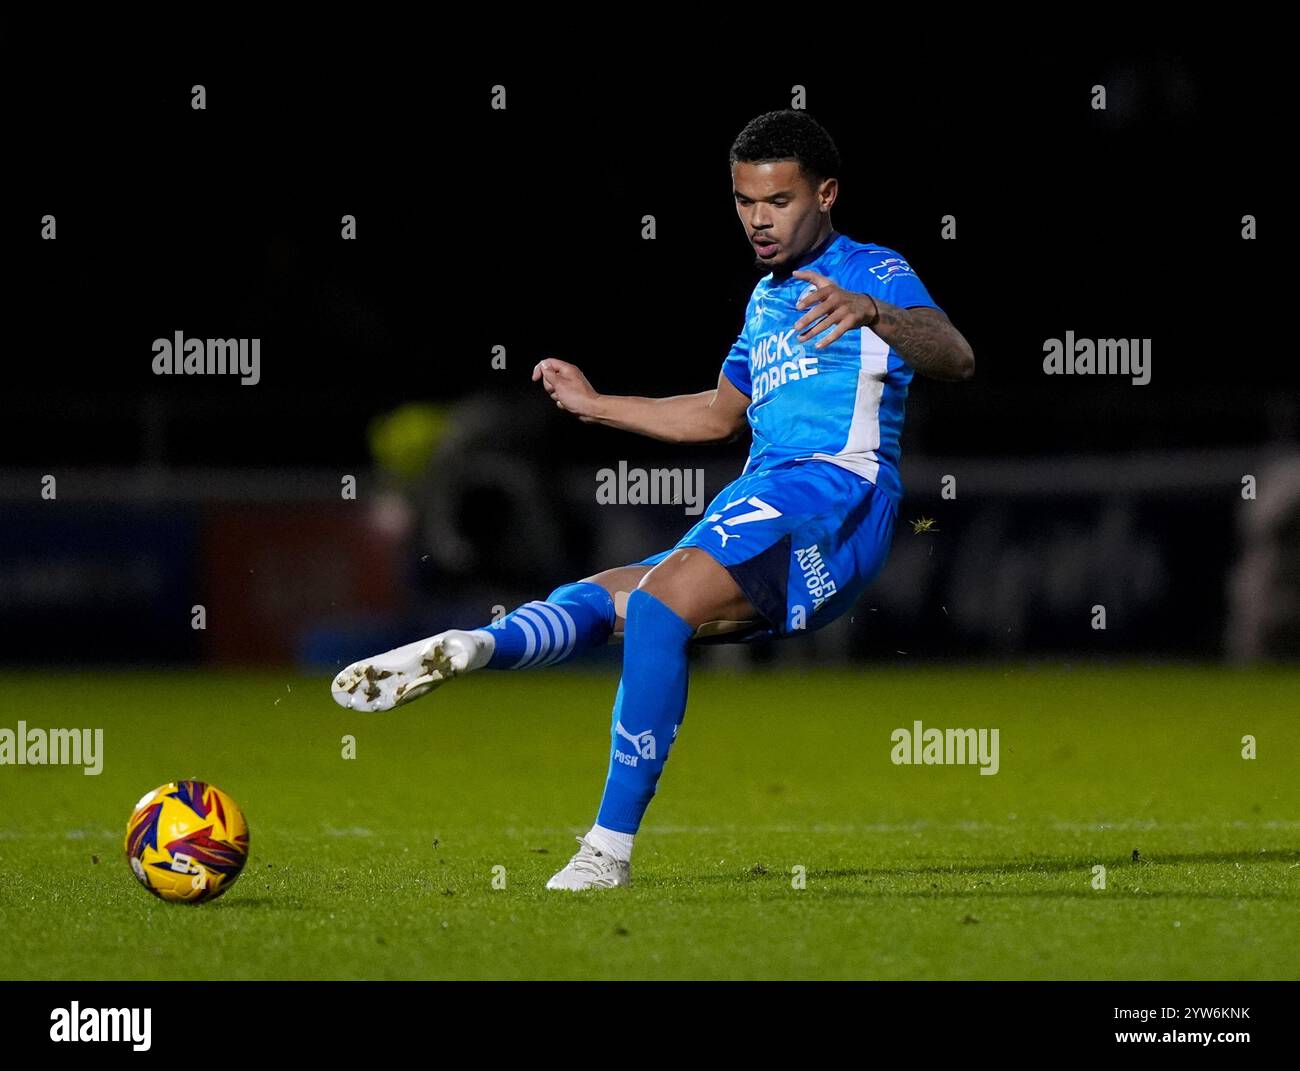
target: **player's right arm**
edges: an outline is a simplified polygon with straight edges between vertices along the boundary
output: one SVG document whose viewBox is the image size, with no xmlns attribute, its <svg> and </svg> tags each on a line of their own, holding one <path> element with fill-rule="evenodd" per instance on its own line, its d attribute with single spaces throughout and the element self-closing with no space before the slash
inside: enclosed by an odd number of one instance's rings
<svg viewBox="0 0 1300 1071">
<path fill-rule="evenodd" d="M 695 394 L 659 398 L 601 395 L 574 364 L 554 359 L 538 362 L 532 373 L 533 382 L 539 380 L 560 409 L 571 412 L 587 423 L 597 423 L 673 443 L 711 443 L 728 441 L 743 431 L 747 423 L 746 410 L 751 400 L 721 373 L 716 388 Z"/>
</svg>

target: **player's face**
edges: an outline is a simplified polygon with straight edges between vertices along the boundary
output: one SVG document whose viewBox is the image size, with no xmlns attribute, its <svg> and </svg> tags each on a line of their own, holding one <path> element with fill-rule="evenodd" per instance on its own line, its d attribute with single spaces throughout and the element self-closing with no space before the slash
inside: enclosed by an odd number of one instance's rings
<svg viewBox="0 0 1300 1071">
<path fill-rule="evenodd" d="M 732 166 L 733 188 L 738 214 L 755 254 L 755 263 L 759 270 L 780 272 L 797 262 L 802 255 L 815 247 L 829 229 L 829 213 L 837 192 L 837 181 L 832 178 L 815 185 L 802 173 L 796 160 L 765 163 L 738 162 Z"/>
</svg>

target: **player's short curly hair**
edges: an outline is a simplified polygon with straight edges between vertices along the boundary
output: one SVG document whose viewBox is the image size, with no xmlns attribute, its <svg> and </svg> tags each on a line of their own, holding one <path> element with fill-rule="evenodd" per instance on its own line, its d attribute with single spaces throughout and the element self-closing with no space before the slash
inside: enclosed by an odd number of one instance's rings
<svg viewBox="0 0 1300 1071">
<path fill-rule="evenodd" d="M 766 113 L 751 120 L 737 136 L 731 147 L 729 163 L 733 165 L 738 162 L 759 163 L 793 159 L 799 163 L 801 172 L 815 183 L 840 175 L 841 159 L 838 149 L 827 131 L 805 111 L 786 109 Z"/>
</svg>

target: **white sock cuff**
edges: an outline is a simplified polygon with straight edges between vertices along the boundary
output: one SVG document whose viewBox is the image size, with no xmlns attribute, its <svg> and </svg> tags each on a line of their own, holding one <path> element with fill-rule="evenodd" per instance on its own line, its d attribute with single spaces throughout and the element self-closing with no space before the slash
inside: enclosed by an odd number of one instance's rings
<svg viewBox="0 0 1300 1071">
<path fill-rule="evenodd" d="M 630 861 L 635 835 L 616 831 L 594 824 L 586 838 L 600 850 L 609 854 L 620 861 Z"/>
</svg>

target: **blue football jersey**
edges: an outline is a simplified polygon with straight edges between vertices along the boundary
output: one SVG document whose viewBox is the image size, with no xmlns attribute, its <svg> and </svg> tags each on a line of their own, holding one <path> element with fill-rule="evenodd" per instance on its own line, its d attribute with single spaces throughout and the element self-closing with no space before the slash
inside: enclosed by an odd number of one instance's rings
<svg viewBox="0 0 1300 1071">
<path fill-rule="evenodd" d="M 913 372 L 895 350 L 869 328 L 854 328 L 820 351 L 814 347 L 831 329 L 800 344 L 792 325 L 809 310 L 795 308 L 800 296 L 816 288 L 808 281 L 791 277 L 776 281 L 771 273 L 758 282 L 748 302 L 744 327 L 723 364 L 723 372 L 733 385 L 752 400 L 747 411 L 753 441 L 743 475 L 816 459 L 851 470 L 874 484 L 898 507 L 903 494 L 898 468 L 905 401 Z M 802 267 L 827 277 L 844 289 L 865 293 L 895 306 L 939 308 L 907 261 L 892 249 L 858 242 L 835 232 Z"/>
</svg>

